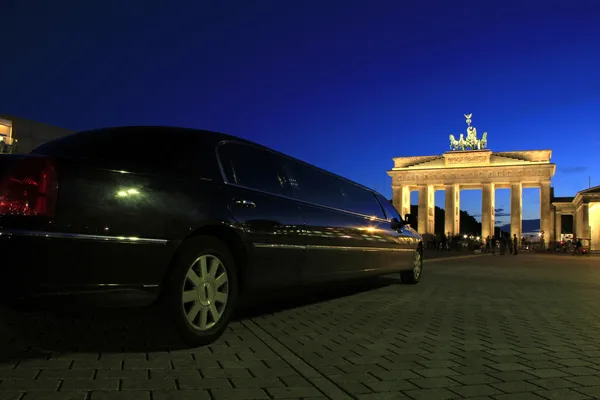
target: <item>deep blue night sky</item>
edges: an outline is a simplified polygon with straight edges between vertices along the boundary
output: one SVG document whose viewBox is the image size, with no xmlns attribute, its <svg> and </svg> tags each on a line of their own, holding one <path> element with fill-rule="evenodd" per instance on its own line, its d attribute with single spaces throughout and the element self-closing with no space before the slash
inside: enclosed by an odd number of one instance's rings
<svg viewBox="0 0 600 400">
<path fill-rule="evenodd" d="M 600 184 L 598 159 L 600 140 L 600 7 L 597 1 L 445 1 L 412 2 L 395 0 L 316 0 L 160 1 L 156 0 L 76 1 L 5 0 L 0 7 L 1 85 L 0 111 L 76 130 L 111 125 L 168 124 L 222 131 L 254 140 L 357 181 L 391 196 L 390 180 L 385 173 L 395 156 L 440 154 L 448 149 L 448 135 L 465 132 L 464 113 L 473 113 L 473 124 L 480 134 L 487 130 L 489 147 L 495 151 L 551 148 L 557 168 L 554 184 L 557 196 L 568 196 L 588 187 L 588 175 L 594 185 Z M 524 218 L 539 218 L 539 190 L 529 189 L 524 192 Z M 480 214 L 481 198 L 479 190 L 461 193 L 462 207 L 473 214 Z M 497 207 L 509 211 L 509 190 L 497 190 Z M 436 193 L 436 205 L 444 206 L 444 193 Z"/>
</svg>

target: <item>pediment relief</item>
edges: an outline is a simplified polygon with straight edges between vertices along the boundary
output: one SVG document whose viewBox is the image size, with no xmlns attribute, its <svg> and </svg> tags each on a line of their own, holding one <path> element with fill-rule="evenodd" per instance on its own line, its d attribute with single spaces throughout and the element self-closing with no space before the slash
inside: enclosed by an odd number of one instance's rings
<svg viewBox="0 0 600 400">
<path fill-rule="evenodd" d="M 513 181 L 518 182 L 524 179 L 534 178 L 539 179 L 550 179 L 554 174 L 554 165 L 547 165 L 533 168 L 529 167 L 520 167 L 500 168 L 496 167 L 482 168 L 456 168 L 440 169 L 388 171 L 389 175 L 393 177 L 393 183 L 412 182 L 418 182 L 439 183 L 448 182 L 457 183 L 469 181 L 481 182 L 488 181 Z"/>
<path fill-rule="evenodd" d="M 409 166 L 407 168 L 411 169 L 420 168 L 442 168 L 445 166 L 445 162 L 443 158 L 439 157 L 439 158 L 428 161 L 422 162 L 418 164 Z"/>
</svg>

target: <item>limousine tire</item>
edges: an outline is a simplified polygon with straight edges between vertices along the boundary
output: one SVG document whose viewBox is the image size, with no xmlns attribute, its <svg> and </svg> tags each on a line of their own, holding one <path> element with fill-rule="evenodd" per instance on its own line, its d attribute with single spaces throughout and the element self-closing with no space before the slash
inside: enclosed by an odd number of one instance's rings
<svg viewBox="0 0 600 400">
<path fill-rule="evenodd" d="M 423 264 L 423 253 L 421 249 L 418 249 L 414 254 L 412 262 L 412 269 L 408 271 L 401 272 L 401 279 L 402 283 L 409 284 L 415 284 L 419 283 L 421 277 Z"/>
<path fill-rule="evenodd" d="M 183 243 L 174 260 L 166 280 L 163 306 L 173 322 L 175 329 L 185 343 L 192 346 L 200 346 L 212 343 L 221 336 L 227 327 L 233 313 L 237 301 L 238 287 L 237 273 L 234 259 L 226 245 L 216 238 L 208 236 L 199 236 L 188 239 Z"/>
</svg>

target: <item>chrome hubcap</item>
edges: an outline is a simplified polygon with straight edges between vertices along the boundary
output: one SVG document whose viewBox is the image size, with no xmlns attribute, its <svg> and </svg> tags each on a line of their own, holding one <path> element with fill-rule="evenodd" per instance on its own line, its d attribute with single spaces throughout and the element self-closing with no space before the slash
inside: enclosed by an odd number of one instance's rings
<svg viewBox="0 0 600 400">
<path fill-rule="evenodd" d="M 415 279 L 418 279 L 420 277 L 421 271 L 421 256 L 420 252 L 417 251 L 414 258 L 413 269 L 413 275 Z"/>
<path fill-rule="evenodd" d="M 211 255 L 203 255 L 193 262 L 189 269 L 183 284 L 182 293 L 182 307 L 189 324 L 195 329 L 204 331 L 210 329 L 222 318 L 229 296 L 229 285 L 227 272 L 222 262 L 217 256 Z"/>
</svg>

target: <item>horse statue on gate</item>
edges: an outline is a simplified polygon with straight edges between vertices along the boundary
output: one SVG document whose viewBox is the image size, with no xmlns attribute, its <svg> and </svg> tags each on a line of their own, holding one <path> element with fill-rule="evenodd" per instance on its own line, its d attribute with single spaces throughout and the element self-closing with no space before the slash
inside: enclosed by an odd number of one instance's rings
<svg viewBox="0 0 600 400">
<path fill-rule="evenodd" d="M 450 145 L 450 150 L 457 150 L 459 147 L 459 141 L 455 139 L 454 135 L 452 134 L 449 135 Z"/>
<path fill-rule="evenodd" d="M 481 150 L 487 148 L 487 132 L 484 133 L 480 141 L 477 137 L 477 131 L 475 127 L 471 125 L 472 121 L 472 113 L 470 114 L 464 114 L 468 127 L 466 132 L 466 139 L 461 132 L 459 139 L 457 140 L 453 134 L 449 134 L 450 146 L 450 150 Z"/>
<path fill-rule="evenodd" d="M 480 141 L 479 140 L 480 148 L 481 149 L 485 149 L 487 146 L 487 132 L 484 132 Z"/>
</svg>

